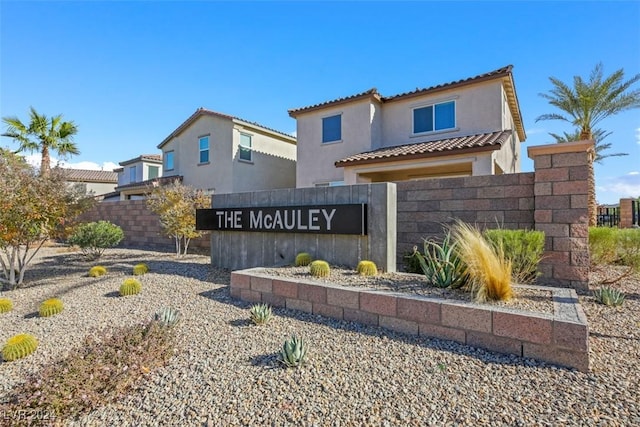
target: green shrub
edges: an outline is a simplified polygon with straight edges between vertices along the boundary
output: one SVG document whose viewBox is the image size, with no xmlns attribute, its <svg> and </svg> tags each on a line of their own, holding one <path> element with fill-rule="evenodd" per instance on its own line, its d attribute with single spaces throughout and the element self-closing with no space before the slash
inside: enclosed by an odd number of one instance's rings
<svg viewBox="0 0 640 427">
<path fill-rule="evenodd" d="M 617 259 L 617 235 L 618 229 L 610 227 L 589 227 L 589 248 L 591 261 L 593 264 L 600 265 L 613 264 Z"/>
<path fill-rule="evenodd" d="M 307 346 L 305 342 L 302 338 L 299 338 L 294 335 L 291 339 L 284 342 L 280 355 L 281 355 L 281 362 L 288 367 L 301 367 L 306 362 L 307 352 Z"/>
<path fill-rule="evenodd" d="M 154 321 L 158 322 L 161 325 L 167 327 L 172 327 L 176 325 L 179 321 L 181 317 L 181 313 L 177 310 L 170 307 L 165 307 L 158 311 L 154 315 Z"/>
<path fill-rule="evenodd" d="M 629 267 L 637 271 L 640 270 L 640 229 L 633 229 L 630 228 L 626 229 L 618 229 L 618 263 Z"/>
<path fill-rule="evenodd" d="M 418 247 L 414 245 L 413 251 L 405 251 L 403 258 L 403 268 L 405 272 L 415 274 L 423 274 L 423 273 L 418 256 L 419 252 L 418 251 Z"/>
<path fill-rule="evenodd" d="M 0 314 L 8 312 L 12 310 L 13 308 L 13 304 L 11 300 L 7 298 L 0 298 Z"/>
<path fill-rule="evenodd" d="M 118 245 L 124 239 L 124 233 L 120 227 L 107 221 L 94 222 L 81 224 L 75 228 L 72 234 L 68 240 L 69 244 L 75 245 L 80 247 L 84 255 L 89 259 L 97 259 L 104 253 L 105 249 Z"/>
<path fill-rule="evenodd" d="M 441 244 L 433 240 L 424 240 L 424 254 L 422 254 L 416 249 L 415 255 L 424 274 L 428 283 L 439 288 L 458 288 L 464 286 L 468 279 L 466 272 L 466 267 L 462 259 L 458 255 L 456 248 L 457 244 L 451 241 L 451 233 L 447 232 Z"/>
<path fill-rule="evenodd" d="M 23 333 L 14 336 L 8 339 L 2 350 L 2 356 L 5 361 L 13 361 L 27 356 L 34 352 L 38 346 L 38 342 L 36 338 L 30 334 Z"/>
<path fill-rule="evenodd" d="M 300 252 L 302 253 L 297 254 L 295 260 L 295 266 L 306 266 L 310 264 L 312 260 L 312 258 L 310 254 L 305 252 Z"/>
<path fill-rule="evenodd" d="M 147 265 L 145 263 L 142 263 L 138 264 L 133 267 L 132 274 L 136 276 L 141 275 L 148 273 L 149 269 Z"/>
<path fill-rule="evenodd" d="M 597 302 L 609 306 L 621 306 L 625 299 L 625 294 L 618 290 L 608 287 L 603 287 L 592 292 Z"/>
<path fill-rule="evenodd" d="M 59 299 L 55 298 L 51 298 L 42 302 L 39 308 L 39 313 L 40 317 L 49 317 L 59 313 L 63 311 L 64 307 L 63 302 Z"/>
<path fill-rule="evenodd" d="M 250 317 L 254 324 L 259 325 L 265 325 L 271 320 L 272 316 L 272 310 L 270 306 L 266 304 L 256 304 L 251 307 L 250 312 Z"/>
<path fill-rule="evenodd" d="M 141 284 L 137 279 L 129 278 L 124 280 L 124 281 L 120 287 L 119 292 L 121 296 L 126 296 L 135 295 L 141 292 Z"/>
<path fill-rule="evenodd" d="M 540 231 L 526 230 L 520 229 L 516 230 L 498 229 L 485 230 L 484 237 L 511 262 L 512 270 L 512 278 L 515 283 L 524 284 L 529 284 L 535 281 L 535 280 L 540 273 L 537 270 L 538 265 L 543 256 L 544 251 L 545 237 L 544 232 Z"/>
<path fill-rule="evenodd" d="M 310 274 L 315 277 L 327 277 L 330 273 L 330 269 L 329 264 L 325 261 L 321 260 L 317 260 L 310 263 Z"/>
<path fill-rule="evenodd" d="M 94 266 L 89 270 L 88 275 L 91 277 L 99 277 L 105 275 L 107 272 L 106 268 L 102 266 Z"/>
<path fill-rule="evenodd" d="M 376 265 L 373 261 L 363 260 L 358 263 L 357 269 L 356 269 L 359 274 L 365 276 L 374 276 L 378 274 L 378 270 Z"/>
</svg>

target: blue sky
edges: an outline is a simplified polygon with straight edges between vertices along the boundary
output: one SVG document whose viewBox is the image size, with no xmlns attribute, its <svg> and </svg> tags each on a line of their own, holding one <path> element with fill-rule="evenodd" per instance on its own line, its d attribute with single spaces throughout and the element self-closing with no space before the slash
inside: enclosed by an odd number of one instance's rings
<svg viewBox="0 0 640 427">
<path fill-rule="evenodd" d="M 547 132 L 570 131 L 570 126 L 559 122 L 535 122 L 536 116 L 555 111 L 537 94 L 550 90 L 549 75 L 570 83 L 575 74 L 586 78 L 597 62 L 603 62 L 606 75 L 624 67 L 626 78 L 640 73 L 640 2 L 364 2 L 163 2 L 58 2 L 0 1 L 0 115 L 28 118 L 29 105 L 48 115 L 60 113 L 80 126 L 76 141 L 82 154 L 67 160 L 72 167 L 108 167 L 141 154 L 158 152 L 156 146 L 200 106 L 247 119 L 288 133 L 295 131 L 295 123 L 286 110 L 357 93 L 375 87 L 385 96 L 473 76 L 513 63 L 516 88 L 528 138 L 523 145 L 523 170 L 532 171 L 532 164 L 526 156 L 526 147 L 552 142 Z M 599 202 L 610 203 L 627 196 L 640 196 L 640 109 L 605 120 L 600 127 L 614 133 L 606 140 L 613 143 L 614 152 L 627 152 L 630 156 L 606 159 L 596 170 Z M 1 138 L 0 146 L 14 146 L 9 138 Z"/>
</svg>

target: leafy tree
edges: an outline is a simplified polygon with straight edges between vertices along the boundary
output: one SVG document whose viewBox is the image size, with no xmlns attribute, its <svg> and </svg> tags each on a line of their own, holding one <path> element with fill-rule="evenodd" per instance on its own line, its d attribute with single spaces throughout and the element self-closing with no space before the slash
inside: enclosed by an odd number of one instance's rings
<svg viewBox="0 0 640 427">
<path fill-rule="evenodd" d="M 93 260 L 99 258 L 104 252 L 108 248 L 116 246 L 123 240 L 124 236 L 122 228 L 107 221 L 100 221 L 81 224 L 76 227 L 68 240 L 69 245 L 70 244 L 79 246 L 87 259 Z"/>
<path fill-rule="evenodd" d="M 26 163 L 23 158 L 6 150 L 0 150 L 0 222 L 0 283 L 5 283 L 14 288 L 22 284 L 27 266 L 48 238 L 57 236 L 60 232 L 65 220 L 71 214 L 80 212 L 72 205 L 76 203 L 65 184 L 63 175 L 56 171 L 47 176 L 39 176 L 35 169 Z"/>
<path fill-rule="evenodd" d="M 30 107 L 30 120 L 28 124 L 23 123 L 17 116 L 7 117 L 3 117 L 2 120 L 7 127 L 6 132 L 1 135 L 13 139 L 20 144 L 18 152 L 28 150 L 32 152 L 37 150 L 41 152 L 42 157 L 41 162 L 40 174 L 46 177 L 50 172 L 50 151 L 53 150 L 62 156 L 79 154 L 79 150 L 73 141 L 73 137 L 77 132 L 77 126 L 71 121 L 62 121 L 62 115 L 54 116 L 50 118 L 43 114 L 38 113 L 33 107 Z"/>
<path fill-rule="evenodd" d="M 624 70 L 620 69 L 609 76 L 603 76 L 603 66 L 599 62 L 591 72 L 588 82 L 579 76 L 574 76 L 573 87 L 554 77 L 549 78 L 553 86 L 549 93 L 541 93 L 540 96 L 548 100 L 549 104 L 561 110 L 563 114 L 557 113 L 545 114 L 536 118 L 536 122 L 542 120 L 559 120 L 572 124 L 580 139 L 594 140 L 596 130 L 595 126 L 606 118 L 621 112 L 640 107 L 640 89 L 629 90 L 631 86 L 640 80 L 640 73 L 624 82 Z M 589 225 L 595 225 L 597 217 L 597 204 L 595 196 L 595 179 L 593 165 L 595 159 L 595 153 L 589 165 Z"/>
<path fill-rule="evenodd" d="M 160 217 L 161 224 L 166 234 L 175 239 L 176 253 L 178 256 L 187 254 L 189 243 L 192 238 L 200 237 L 203 234 L 195 229 L 196 225 L 195 219 L 196 209 L 207 207 L 211 200 L 200 191 L 184 185 L 178 180 L 174 180 L 171 184 L 154 188 L 147 200 L 147 206 Z"/>
</svg>

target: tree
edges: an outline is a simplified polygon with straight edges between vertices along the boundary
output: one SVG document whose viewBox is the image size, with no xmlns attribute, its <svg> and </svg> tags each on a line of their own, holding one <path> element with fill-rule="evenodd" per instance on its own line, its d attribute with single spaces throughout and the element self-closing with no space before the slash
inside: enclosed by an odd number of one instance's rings
<svg viewBox="0 0 640 427">
<path fill-rule="evenodd" d="M 41 176 L 19 156 L 7 150 L 0 150 L 0 222 L 0 283 L 5 283 L 14 288 L 22 284 L 27 266 L 45 242 L 59 233 L 65 220 L 71 212 L 78 212 L 72 205 L 74 200 L 65 184 L 63 175 L 55 172 L 47 176 Z"/>
<path fill-rule="evenodd" d="M 603 140 L 613 132 L 606 132 L 601 129 L 596 129 L 592 131 L 593 139 L 595 143 L 594 152 L 595 156 L 593 161 L 596 163 L 602 164 L 605 158 L 612 157 L 627 156 L 629 153 L 615 153 L 605 154 L 604 151 L 609 150 L 613 143 L 604 143 Z M 554 138 L 556 143 L 561 143 L 581 140 L 580 139 L 580 130 L 569 133 L 565 132 L 561 135 L 553 133 L 548 133 Z"/>
<path fill-rule="evenodd" d="M 3 117 L 3 122 L 7 125 L 6 132 L 1 135 L 12 139 L 19 143 L 18 153 L 27 150 L 31 152 L 39 149 L 42 155 L 40 173 L 43 177 L 50 173 L 50 151 L 53 150 L 62 156 L 79 154 L 79 150 L 73 141 L 73 137 L 77 132 L 77 126 L 71 121 L 62 121 L 62 115 L 53 116 L 49 118 L 43 114 L 39 114 L 33 107 L 30 107 L 30 120 L 28 124 L 23 123 L 18 117 Z"/>
<path fill-rule="evenodd" d="M 618 113 L 635 108 L 640 108 L 640 89 L 630 90 L 628 89 L 640 79 L 640 73 L 624 82 L 624 69 L 619 69 L 608 77 L 603 77 L 603 66 L 599 62 L 591 73 L 588 81 L 583 80 L 580 76 L 574 76 L 573 88 L 554 77 L 549 78 L 553 86 L 549 93 L 541 93 L 540 96 L 548 100 L 549 104 L 561 110 L 564 114 L 554 113 L 542 115 L 536 118 L 536 122 L 543 120 L 558 120 L 567 122 L 573 125 L 580 140 L 593 140 L 595 136 L 595 126 L 603 120 Z M 595 152 L 589 164 L 589 225 L 596 225 L 597 207 L 595 195 L 595 178 L 593 166 L 596 157 Z"/>
<path fill-rule="evenodd" d="M 147 206 L 160 217 L 160 222 L 164 230 L 167 235 L 174 238 L 176 247 L 176 256 L 187 254 L 189 243 L 192 238 L 200 237 L 203 234 L 195 229 L 196 225 L 195 219 L 196 209 L 207 207 L 210 202 L 209 198 L 200 191 L 184 185 L 178 180 L 174 180 L 171 184 L 154 188 L 147 200 Z"/>
</svg>

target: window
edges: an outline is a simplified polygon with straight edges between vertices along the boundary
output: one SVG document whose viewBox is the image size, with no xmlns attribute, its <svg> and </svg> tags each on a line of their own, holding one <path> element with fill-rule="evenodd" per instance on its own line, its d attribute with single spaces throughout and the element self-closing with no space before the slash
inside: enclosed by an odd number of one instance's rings
<svg viewBox="0 0 640 427">
<path fill-rule="evenodd" d="M 316 182 L 315 187 L 326 187 L 341 186 L 345 185 L 344 182 L 345 181 L 331 181 L 329 182 L 325 182 L 317 183 Z"/>
<path fill-rule="evenodd" d="M 136 182 L 136 166 L 132 166 L 130 167 L 129 168 L 129 182 L 134 183 L 132 182 Z"/>
<path fill-rule="evenodd" d="M 455 101 L 450 101 L 442 103 L 416 108 L 413 109 L 413 134 L 436 131 L 455 128 Z"/>
<path fill-rule="evenodd" d="M 209 162 L 209 136 L 204 136 L 199 138 L 199 163 L 205 163 Z"/>
<path fill-rule="evenodd" d="M 158 177 L 159 175 L 159 166 L 148 166 L 148 175 L 147 179 L 153 179 Z"/>
<path fill-rule="evenodd" d="M 337 141 L 341 141 L 341 115 L 337 115 L 333 116 L 322 118 L 322 142 L 324 143 Z"/>
<path fill-rule="evenodd" d="M 170 170 L 174 169 L 174 154 L 173 150 L 168 152 L 164 153 L 164 169 L 166 170 Z"/>
<path fill-rule="evenodd" d="M 252 136 L 245 134 L 240 134 L 240 138 L 239 157 L 240 160 L 248 161 L 252 161 Z"/>
</svg>

